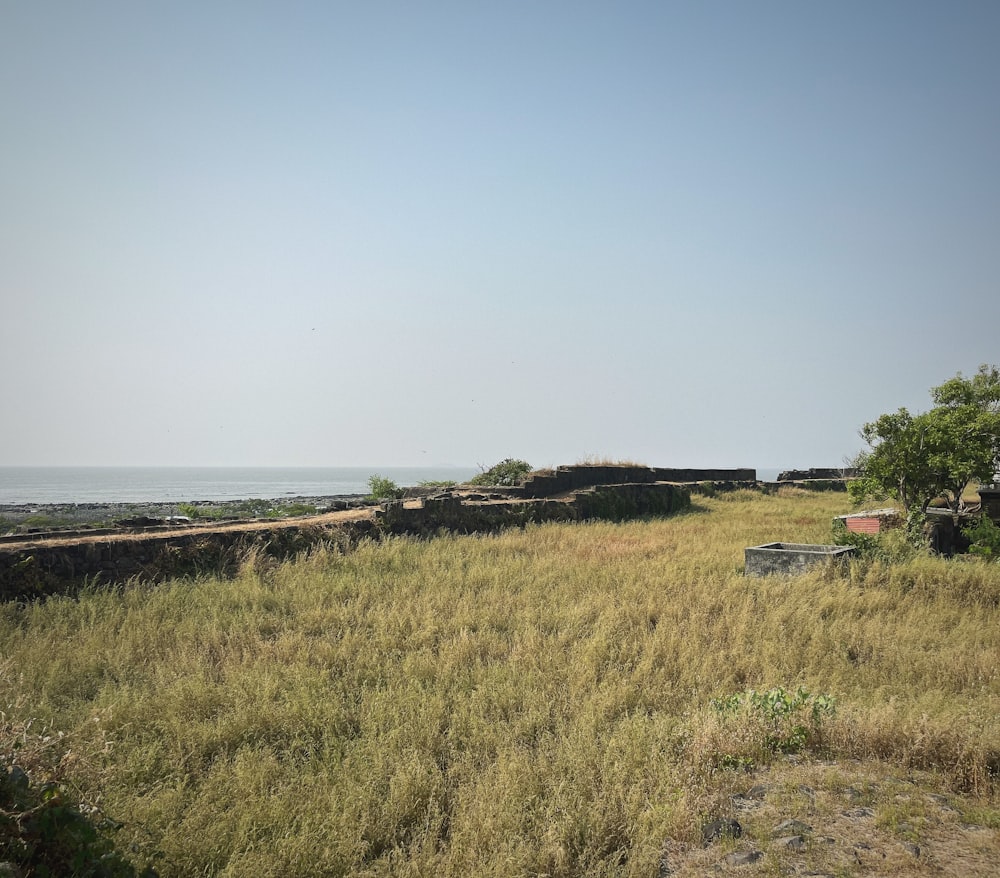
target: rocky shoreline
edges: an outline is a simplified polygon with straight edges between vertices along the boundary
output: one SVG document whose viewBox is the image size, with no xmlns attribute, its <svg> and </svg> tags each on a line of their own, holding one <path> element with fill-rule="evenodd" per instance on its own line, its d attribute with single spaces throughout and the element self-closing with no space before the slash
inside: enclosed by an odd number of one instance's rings
<svg viewBox="0 0 1000 878">
<path fill-rule="evenodd" d="M 0 534 L 12 532 L 86 526 L 110 526 L 118 521 L 142 518 L 161 519 L 167 521 L 262 518 L 281 518 L 296 515 L 305 515 L 369 505 L 371 501 L 362 493 L 313 497 L 299 496 L 268 499 L 217 500 L 199 500 L 183 502 L 14 504 L 0 504 Z"/>
</svg>

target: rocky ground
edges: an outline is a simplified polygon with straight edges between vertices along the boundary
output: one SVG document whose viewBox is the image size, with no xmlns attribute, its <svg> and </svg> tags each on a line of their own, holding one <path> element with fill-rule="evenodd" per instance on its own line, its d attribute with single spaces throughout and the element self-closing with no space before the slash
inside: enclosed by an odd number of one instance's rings
<svg viewBox="0 0 1000 878">
<path fill-rule="evenodd" d="M 848 761 L 808 762 L 790 756 L 789 761 L 734 781 L 735 791 L 717 816 L 703 824 L 701 845 L 665 840 L 659 867 L 659 878 L 718 874 L 827 876 L 1000 876 L 1000 810 L 942 787 L 933 776 L 879 764 Z"/>
<path fill-rule="evenodd" d="M 278 518 L 344 509 L 368 504 L 364 496 L 354 494 L 318 497 L 286 497 L 270 500 L 194 501 L 187 503 L 95 503 L 43 504 L 0 504 L 0 534 L 85 526 L 112 526 L 115 522 L 146 518 L 159 520 L 258 518 Z"/>
</svg>

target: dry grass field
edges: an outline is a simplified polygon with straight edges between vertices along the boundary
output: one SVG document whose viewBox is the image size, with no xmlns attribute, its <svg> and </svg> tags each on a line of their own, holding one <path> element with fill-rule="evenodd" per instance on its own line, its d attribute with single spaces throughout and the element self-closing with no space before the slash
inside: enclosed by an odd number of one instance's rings
<svg viewBox="0 0 1000 878">
<path fill-rule="evenodd" d="M 122 822 L 115 843 L 138 865 L 150 864 L 163 876 L 644 876 L 733 874 L 922 875 L 1000 874 L 1000 565 L 919 556 L 785 578 L 747 579 L 742 575 L 743 547 L 774 541 L 829 543 L 832 516 L 848 510 L 845 495 L 789 491 L 776 497 L 743 491 L 696 499 L 691 512 L 671 518 L 622 524 L 546 525 L 490 536 L 387 541 L 344 555 L 322 550 L 281 566 L 250 557 L 235 580 L 178 581 L 0 608 L 0 751 L 39 781 L 57 777 L 85 807 Z M 737 819 L 743 835 L 704 844 L 703 826 L 715 818 Z M 805 824 L 786 836 L 777 827 L 788 818 Z"/>
</svg>

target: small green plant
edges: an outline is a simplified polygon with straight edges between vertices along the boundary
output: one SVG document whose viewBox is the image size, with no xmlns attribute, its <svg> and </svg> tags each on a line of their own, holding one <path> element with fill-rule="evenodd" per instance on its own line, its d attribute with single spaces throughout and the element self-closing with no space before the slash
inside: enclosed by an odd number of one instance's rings
<svg viewBox="0 0 1000 878">
<path fill-rule="evenodd" d="M 373 473 L 368 480 L 370 497 L 375 500 L 400 499 L 403 495 L 403 489 L 390 479 Z"/>
<path fill-rule="evenodd" d="M 970 542 L 969 552 L 990 561 L 1000 559 L 1000 530 L 988 516 L 983 513 L 975 523 L 962 529 L 964 535 Z"/>
<path fill-rule="evenodd" d="M 430 488 L 448 488 L 456 486 L 457 482 L 453 480 L 425 480 L 417 482 L 419 487 Z"/>
<path fill-rule="evenodd" d="M 182 503 L 178 505 L 178 510 L 180 514 L 193 520 L 201 518 L 202 514 L 200 508 L 190 503 Z"/>
<path fill-rule="evenodd" d="M 781 687 L 759 692 L 753 689 L 711 700 L 710 706 L 723 717 L 743 717 L 760 726 L 763 734 L 763 749 L 770 753 L 797 753 L 816 738 L 823 720 L 836 712 L 836 701 L 831 695 L 815 694 L 800 686 L 794 693 Z M 723 763 L 742 760 L 747 757 L 723 754 Z"/>
<path fill-rule="evenodd" d="M 531 465 L 523 460 L 508 458 L 501 461 L 492 467 L 483 471 L 471 479 L 469 483 L 478 486 L 515 486 L 523 482 L 532 469 Z"/>
</svg>

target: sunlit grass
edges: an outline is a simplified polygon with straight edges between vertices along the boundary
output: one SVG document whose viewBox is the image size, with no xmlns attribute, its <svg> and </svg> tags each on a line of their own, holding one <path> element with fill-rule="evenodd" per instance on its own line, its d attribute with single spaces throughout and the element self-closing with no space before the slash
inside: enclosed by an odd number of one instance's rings
<svg viewBox="0 0 1000 878">
<path fill-rule="evenodd" d="M 735 781 L 719 768 L 719 754 L 761 753 L 752 729 L 724 722 L 708 707 L 711 698 L 752 688 L 801 687 L 835 696 L 839 708 L 814 744 L 834 756 L 884 760 L 938 773 L 944 782 L 996 804 L 991 765 L 1000 749 L 1000 572 L 996 566 L 923 557 L 899 567 L 855 565 L 846 577 L 824 570 L 793 578 L 744 579 L 743 548 L 772 541 L 829 543 L 831 517 L 848 510 L 844 495 L 794 493 L 776 497 L 744 491 L 697 499 L 691 513 L 649 522 L 546 525 L 490 536 L 367 544 L 348 555 L 320 551 L 285 566 L 250 560 L 234 581 L 175 582 L 0 609 L 0 696 L 10 729 L 17 723 L 66 734 L 60 745 L 81 795 L 127 823 L 121 835 L 165 875 L 326 875 L 349 874 L 504 875 L 652 875 L 665 837 L 692 839 Z"/>
</svg>

